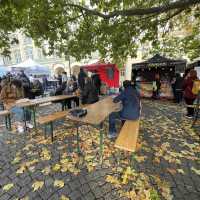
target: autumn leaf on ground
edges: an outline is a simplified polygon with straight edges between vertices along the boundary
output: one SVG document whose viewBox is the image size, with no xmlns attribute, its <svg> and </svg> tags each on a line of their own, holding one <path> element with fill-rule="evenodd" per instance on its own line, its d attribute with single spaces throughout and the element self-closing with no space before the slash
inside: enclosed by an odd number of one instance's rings
<svg viewBox="0 0 200 200">
<path fill-rule="evenodd" d="M 11 163 L 11 164 L 15 164 L 20 163 L 18 162 L 22 159 L 19 157 L 15 157 L 15 158 Z"/>
<path fill-rule="evenodd" d="M 44 183 L 43 181 L 35 181 L 32 185 L 33 191 L 37 191 L 39 189 L 43 187 Z"/>
<path fill-rule="evenodd" d="M 23 165 L 15 172 L 18 174 L 22 174 L 26 169 L 25 165 Z"/>
<path fill-rule="evenodd" d="M 65 183 L 64 185 L 64 181 L 60 180 L 55 180 L 54 183 L 54 187 L 59 187 L 60 188 L 64 187 Z"/>
<path fill-rule="evenodd" d="M 113 184 L 117 187 L 121 187 L 120 182 L 116 177 L 109 175 L 107 175 L 106 180 L 106 182 L 112 183 Z"/>
<path fill-rule="evenodd" d="M 3 191 L 7 191 L 11 189 L 14 185 L 13 183 L 10 183 L 3 186 Z"/>
<path fill-rule="evenodd" d="M 176 174 L 176 170 L 171 168 L 167 168 L 167 171 L 171 173 L 172 175 Z"/>
<path fill-rule="evenodd" d="M 45 173 L 43 174 L 48 175 L 49 174 L 51 170 L 50 166 L 45 167 L 42 171 L 42 173 Z"/>
<path fill-rule="evenodd" d="M 19 200 L 29 200 L 29 197 L 27 196 L 21 199 Z"/>
<path fill-rule="evenodd" d="M 52 171 L 56 171 L 60 170 L 61 166 L 60 164 L 55 164 L 52 169 L 54 170 Z"/>
<path fill-rule="evenodd" d="M 136 156 L 136 160 L 139 162 L 143 162 L 146 158 L 146 156 Z"/>
<path fill-rule="evenodd" d="M 63 195 L 60 197 L 60 200 L 71 200 L 69 198 Z"/>
<path fill-rule="evenodd" d="M 190 169 L 193 171 L 198 175 L 200 175 L 200 170 L 198 170 L 193 167 Z"/>
<path fill-rule="evenodd" d="M 185 173 L 183 170 L 184 169 L 177 169 L 178 172 L 182 174 L 186 174 Z"/>
<path fill-rule="evenodd" d="M 41 159 L 44 160 L 50 160 L 51 159 L 51 155 L 49 151 L 45 148 L 43 148 L 41 154 Z"/>
</svg>

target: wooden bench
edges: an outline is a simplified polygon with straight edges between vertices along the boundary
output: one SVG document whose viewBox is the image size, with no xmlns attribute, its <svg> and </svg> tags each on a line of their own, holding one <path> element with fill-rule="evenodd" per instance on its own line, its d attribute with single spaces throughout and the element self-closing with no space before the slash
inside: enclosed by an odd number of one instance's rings
<svg viewBox="0 0 200 200">
<path fill-rule="evenodd" d="M 118 136 L 118 137 L 115 142 L 115 147 L 120 149 L 123 150 L 127 151 L 132 152 L 131 163 L 134 156 L 136 154 L 134 154 L 138 149 L 138 141 L 137 143 L 139 132 L 139 120 L 132 121 L 128 120 L 126 120 Z"/>
<path fill-rule="evenodd" d="M 39 117 L 38 122 L 39 124 L 44 125 L 45 125 L 45 137 L 46 139 L 47 128 L 49 124 L 50 127 L 51 137 L 52 143 L 53 141 L 53 122 L 57 120 L 62 119 L 66 117 L 67 113 L 66 111 L 62 111 L 60 112 L 56 112 L 45 116 Z"/>
<path fill-rule="evenodd" d="M 11 112 L 7 110 L 2 110 L 4 111 L 0 111 L 0 116 L 6 117 L 5 118 L 5 125 L 8 130 L 11 130 Z"/>
</svg>

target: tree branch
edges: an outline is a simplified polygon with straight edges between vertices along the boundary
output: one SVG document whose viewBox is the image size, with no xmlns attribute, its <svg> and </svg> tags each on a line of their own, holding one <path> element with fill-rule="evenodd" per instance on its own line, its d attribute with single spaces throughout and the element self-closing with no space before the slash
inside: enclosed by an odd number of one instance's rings
<svg viewBox="0 0 200 200">
<path fill-rule="evenodd" d="M 66 4 L 66 6 L 68 6 L 76 8 L 82 11 L 85 11 L 87 14 L 102 17 L 100 18 L 108 19 L 119 16 L 138 16 L 155 14 L 159 14 L 167 12 L 171 10 L 180 9 L 185 9 L 192 6 L 199 4 L 200 4 L 200 0 L 178 0 L 178 1 L 171 3 L 163 5 L 157 7 L 145 8 L 133 8 L 125 10 L 117 10 L 107 14 L 102 13 L 97 10 L 88 8 L 77 4 Z"/>
</svg>

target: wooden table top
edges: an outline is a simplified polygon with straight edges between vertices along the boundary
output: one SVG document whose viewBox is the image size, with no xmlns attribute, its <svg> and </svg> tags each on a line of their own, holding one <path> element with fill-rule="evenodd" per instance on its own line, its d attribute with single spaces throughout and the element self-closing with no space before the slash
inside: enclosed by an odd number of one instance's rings
<svg viewBox="0 0 200 200">
<path fill-rule="evenodd" d="M 67 114 L 67 118 L 72 120 L 75 121 L 84 123 L 94 125 L 100 125 L 106 118 L 112 112 L 116 111 L 120 108 L 120 104 L 118 103 L 113 103 L 113 101 L 112 97 L 107 97 L 93 104 L 91 104 L 83 108 L 87 109 L 87 115 L 83 117 L 75 117 L 69 114 Z"/>
<path fill-rule="evenodd" d="M 53 96 L 40 98 L 31 100 L 26 101 L 28 102 L 15 103 L 15 106 L 20 107 L 27 107 L 41 104 L 51 102 L 62 100 L 72 98 L 77 96 L 75 95 L 60 95 L 56 96 Z"/>
</svg>

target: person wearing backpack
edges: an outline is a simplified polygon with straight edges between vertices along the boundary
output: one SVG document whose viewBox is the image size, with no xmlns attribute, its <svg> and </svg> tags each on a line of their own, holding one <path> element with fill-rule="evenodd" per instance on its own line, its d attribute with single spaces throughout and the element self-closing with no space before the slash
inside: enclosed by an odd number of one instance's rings
<svg viewBox="0 0 200 200">
<path fill-rule="evenodd" d="M 196 80 L 198 80 L 197 73 L 197 71 L 193 69 L 192 69 L 185 78 L 183 82 L 183 93 L 184 99 L 187 105 L 188 105 L 187 108 L 187 112 L 186 117 L 189 118 L 193 118 L 194 114 L 194 108 L 189 106 L 193 105 L 193 103 L 195 100 L 197 96 L 197 95 L 192 92 L 193 87 L 195 79 Z"/>
</svg>

